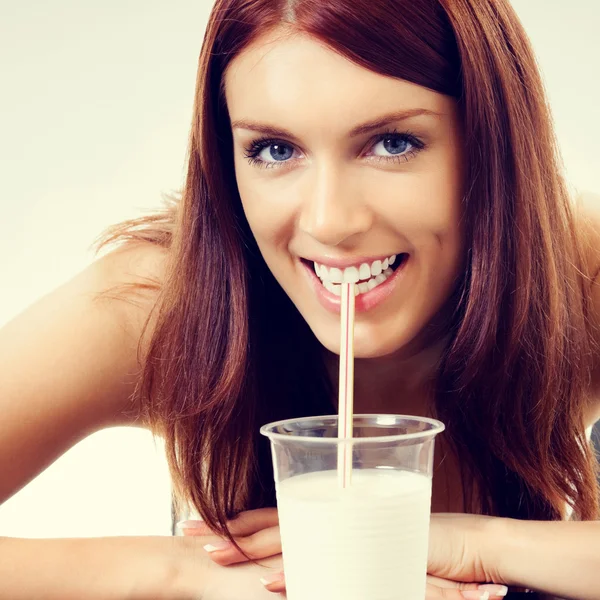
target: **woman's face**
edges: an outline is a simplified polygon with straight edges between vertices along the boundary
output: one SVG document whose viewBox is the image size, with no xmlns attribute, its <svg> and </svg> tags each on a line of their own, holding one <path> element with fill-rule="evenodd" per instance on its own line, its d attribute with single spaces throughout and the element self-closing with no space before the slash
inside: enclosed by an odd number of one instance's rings
<svg viewBox="0 0 600 600">
<path fill-rule="evenodd" d="M 355 354 L 359 358 L 384 356 L 412 346 L 451 293 L 462 264 L 461 203 L 463 192 L 463 169 L 459 117 L 455 100 L 406 81 L 383 76 L 356 65 L 307 36 L 282 37 L 272 34 L 257 41 L 232 61 L 225 76 L 226 98 L 233 131 L 236 179 L 245 214 L 268 267 L 324 346 L 339 353 L 340 284 L 343 279 L 356 284 Z"/>
</svg>

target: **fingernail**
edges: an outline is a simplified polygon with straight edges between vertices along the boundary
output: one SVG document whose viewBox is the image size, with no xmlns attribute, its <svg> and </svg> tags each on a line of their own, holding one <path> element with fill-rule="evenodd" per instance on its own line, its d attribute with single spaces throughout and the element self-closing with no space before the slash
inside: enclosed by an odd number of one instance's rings
<svg viewBox="0 0 600 600">
<path fill-rule="evenodd" d="M 489 600 L 490 594 L 486 591 L 463 591 L 461 596 L 467 600 Z"/>
<path fill-rule="evenodd" d="M 479 590 L 488 592 L 490 596 L 506 596 L 508 592 L 508 587 L 503 585 L 489 584 L 479 585 L 478 588 Z"/>
<path fill-rule="evenodd" d="M 266 575 L 261 578 L 260 577 L 260 582 L 265 586 L 267 586 L 277 582 L 282 581 L 284 577 L 283 572 L 277 572 L 279 573 L 275 573 L 268 575 Z"/>
<path fill-rule="evenodd" d="M 211 553 L 218 551 L 226 550 L 232 547 L 232 543 L 225 541 L 220 542 L 216 542 L 213 544 L 208 544 L 203 547 L 206 552 Z"/>
</svg>

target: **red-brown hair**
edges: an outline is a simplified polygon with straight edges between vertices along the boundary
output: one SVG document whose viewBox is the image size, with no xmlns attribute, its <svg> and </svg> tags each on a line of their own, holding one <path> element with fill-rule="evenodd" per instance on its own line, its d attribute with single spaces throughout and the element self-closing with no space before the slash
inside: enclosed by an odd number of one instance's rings
<svg viewBox="0 0 600 600">
<path fill-rule="evenodd" d="M 439 368 L 434 413 L 448 425 L 446 434 L 462 465 L 468 508 L 485 513 L 522 518 L 562 519 L 569 504 L 580 518 L 594 519 L 599 511 L 594 458 L 585 439 L 583 413 L 590 381 L 591 357 L 588 317 L 588 283 L 580 271 L 582 260 L 542 82 L 529 41 L 508 0 L 216 0 L 200 55 L 187 178 L 181 198 L 163 220 L 127 224 L 120 237 L 141 237 L 170 247 L 170 268 L 161 289 L 159 320 L 150 344 L 139 389 L 148 422 L 166 441 L 167 455 L 180 496 L 189 500 L 210 524 L 224 531 L 226 519 L 245 509 L 275 503 L 268 443 L 258 435 L 259 426 L 273 419 L 335 412 L 319 343 L 264 264 L 243 213 L 235 181 L 230 124 L 223 92 L 223 75 L 230 61 L 261 35 L 278 26 L 313 36 L 350 60 L 377 73 L 406 80 L 456 98 L 460 106 L 465 147 L 467 192 L 465 202 L 468 261 L 454 299 L 454 312 L 446 327 L 449 340 Z"/>
</svg>

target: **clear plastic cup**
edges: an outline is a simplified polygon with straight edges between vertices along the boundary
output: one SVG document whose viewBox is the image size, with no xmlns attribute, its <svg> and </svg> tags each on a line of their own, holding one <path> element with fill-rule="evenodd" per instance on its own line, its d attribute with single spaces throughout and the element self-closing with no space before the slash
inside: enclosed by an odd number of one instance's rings
<svg viewBox="0 0 600 600">
<path fill-rule="evenodd" d="M 442 422 L 408 415 L 354 415 L 352 439 L 338 439 L 338 416 L 324 416 L 286 420 L 262 426 L 261 431 L 271 442 L 288 600 L 423 600 L 425 595 L 434 439 L 444 428 Z M 337 469 L 341 444 L 352 454 L 352 474 L 350 486 L 341 487 Z"/>
</svg>

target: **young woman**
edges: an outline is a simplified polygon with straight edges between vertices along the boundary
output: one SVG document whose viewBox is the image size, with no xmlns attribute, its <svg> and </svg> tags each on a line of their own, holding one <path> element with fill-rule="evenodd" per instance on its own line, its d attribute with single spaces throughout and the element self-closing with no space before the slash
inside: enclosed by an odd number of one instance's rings
<svg viewBox="0 0 600 600">
<path fill-rule="evenodd" d="M 218 0 L 213 10 L 201 52 L 185 190 L 164 214 L 116 227 L 104 240 L 123 244 L 9 324 L 1 335 L 0 498 L 6 499 L 80 438 L 117 423 L 146 426 L 165 438 L 176 489 L 203 517 L 205 524 L 190 531 L 201 537 L 74 540 L 0 540 L 0 598 L 264 598 L 283 586 L 267 569 L 280 563 L 269 446 L 257 433 L 260 425 L 279 418 L 334 413 L 340 280 L 356 281 L 356 411 L 434 415 L 448 426 L 438 446 L 432 505 L 434 513 L 474 513 L 478 516 L 433 516 L 431 533 L 428 598 L 500 597 L 506 583 L 573 598 L 599 598 L 600 537 L 595 459 L 585 431 L 598 417 L 600 218 L 597 200 L 569 197 L 558 160 L 549 111 L 529 42 L 507 0 Z M 242 560 L 229 535 L 254 557 L 271 557 L 259 565 L 221 566 Z"/>
</svg>

